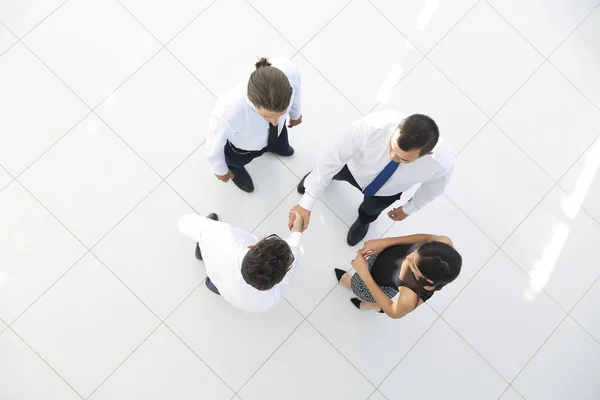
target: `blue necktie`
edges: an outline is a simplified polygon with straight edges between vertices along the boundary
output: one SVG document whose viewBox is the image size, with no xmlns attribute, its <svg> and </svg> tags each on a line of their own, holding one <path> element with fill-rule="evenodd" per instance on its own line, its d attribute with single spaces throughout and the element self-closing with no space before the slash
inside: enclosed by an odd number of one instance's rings
<svg viewBox="0 0 600 400">
<path fill-rule="evenodd" d="M 364 195 L 370 197 L 374 196 L 384 185 L 394 173 L 398 167 L 400 163 L 394 161 L 390 161 L 385 167 L 378 175 L 363 191 Z"/>
</svg>

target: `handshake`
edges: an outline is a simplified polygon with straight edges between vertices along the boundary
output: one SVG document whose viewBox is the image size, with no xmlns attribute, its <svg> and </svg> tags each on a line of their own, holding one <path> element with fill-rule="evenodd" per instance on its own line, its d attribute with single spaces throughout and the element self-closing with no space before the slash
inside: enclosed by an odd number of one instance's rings
<svg viewBox="0 0 600 400">
<path fill-rule="evenodd" d="M 311 212 L 296 204 L 289 212 L 288 217 L 288 227 L 290 231 L 295 232 L 304 232 L 307 228 L 310 220 Z"/>
</svg>

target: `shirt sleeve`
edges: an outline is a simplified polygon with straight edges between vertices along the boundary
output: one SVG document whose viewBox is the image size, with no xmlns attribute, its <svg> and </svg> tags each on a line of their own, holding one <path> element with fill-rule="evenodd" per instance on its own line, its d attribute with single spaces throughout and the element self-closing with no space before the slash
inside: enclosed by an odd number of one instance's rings
<svg viewBox="0 0 600 400">
<path fill-rule="evenodd" d="M 301 82 L 301 77 L 299 72 L 294 66 L 293 70 L 295 75 L 295 83 L 292 84 L 293 90 L 293 103 L 290 109 L 289 116 L 291 120 L 297 120 L 302 114 L 302 101 L 301 97 L 302 93 Z"/>
<path fill-rule="evenodd" d="M 364 144 L 368 130 L 362 121 L 358 121 L 338 140 L 333 149 L 326 153 L 319 159 L 315 168 L 306 178 L 304 183 L 305 189 L 305 193 L 298 204 L 306 210 L 311 210 L 317 198 L 321 196 L 325 189 L 331 182 L 333 178 L 353 156 L 360 152 Z"/>
<path fill-rule="evenodd" d="M 301 243 L 302 233 L 298 232 L 293 232 L 287 239 L 286 241 L 290 247 L 291 250 L 294 257 L 294 260 L 290 269 L 283 279 L 279 284 L 280 288 L 282 288 L 288 285 L 297 268 L 299 254 L 300 252 L 300 247 Z"/>
<path fill-rule="evenodd" d="M 450 179 L 450 171 L 447 170 L 435 175 L 432 179 L 425 182 L 423 182 L 412 198 L 402 207 L 402 210 L 409 215 L 419 210 L 444 192 L 444 190 Z"/>
<path fill-rule="evenodd" d="M 218 223 L 218 222 L 208 218 L 193 213 L 181 216 L 178 220 L 178 230 L 183 234 L 189 238 L 197 242 L 201 242 L 202 236 L 208 229 Z"/>
<path fill-rule="evenodd" d="M 229 170 L 225 160 L 224 147 L 229 137 L 233 135 L 233 131 L 227 123 L 213 112 L 210 118 L 206 144 L 206 158 L 215 174 L 220 175 L 225 175 Z"/>
</svg>

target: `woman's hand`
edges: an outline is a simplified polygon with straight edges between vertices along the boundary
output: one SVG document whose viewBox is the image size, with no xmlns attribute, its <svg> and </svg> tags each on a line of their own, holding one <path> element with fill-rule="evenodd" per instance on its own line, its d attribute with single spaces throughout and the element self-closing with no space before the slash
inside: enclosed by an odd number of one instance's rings
<svg viewBox="0 0 600 400">
<path fill-rule="evenodd" d="M 373 240 L 369 240 L 365 241 L 364 245 L 360 250 L 359 248 L 359 253 L 364 257 L 375 255 L 380 253 L 389 246 L 388 239 L 375 239 Z"/>
<path fill-rule="evenodd" d="M 360 250 L 358 251 L 356 256 L 351 262 L 351 264 L 356 272 L 362 277 L 364 273 L 369 273 L 369 266 L 365 258 L 361 255 Z"/>
</svg>

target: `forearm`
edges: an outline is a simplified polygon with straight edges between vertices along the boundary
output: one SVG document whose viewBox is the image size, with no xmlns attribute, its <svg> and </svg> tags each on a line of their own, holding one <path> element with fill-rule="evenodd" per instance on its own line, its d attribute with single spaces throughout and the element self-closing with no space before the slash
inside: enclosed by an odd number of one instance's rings
<svg viewBox="0 0 600 400">
<path fill-rule="evenodd" d="M 394 237 L 383 239 L 386 240 L 387 247 L 395 245 L 401 245 L 419 243 L 424 243 L 429 242 L 433 235 L 429 234 L 415 234 L 409 235 L 404 236 Z"/>
<path fill-rule="evenodd" d="M 393 311 L 393 303 L 389 297 L 383 292 L 379 286 L 374 280 L 370 272 L 366 271 L 360 275 L 363 281 L 366 285 L 373 296 L 376 302 L 383 311 L 389 316 L 393 318 L 396 318 Z"/>
</svg>

